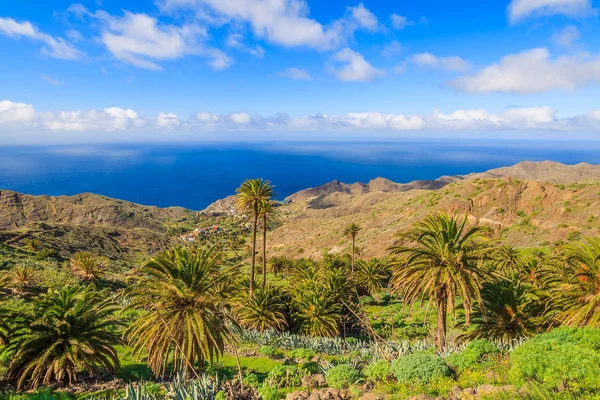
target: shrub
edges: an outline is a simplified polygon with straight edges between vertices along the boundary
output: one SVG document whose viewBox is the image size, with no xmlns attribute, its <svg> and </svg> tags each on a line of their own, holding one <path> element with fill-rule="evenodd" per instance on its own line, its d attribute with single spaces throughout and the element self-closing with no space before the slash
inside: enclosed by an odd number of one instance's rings
<svg viewBox="0 0 600 400">
<path fill-rule="evenodd" d="M 292 387 L 296 387 L 301 386 L 301 381 L 304 376 L 308 375 L 308 371 L 300 369 L 296 366 L 285 366 L 281 365 L 277 366 L 270 371 L 267 378 L 265 382 L 269 385 L 277 388 Z"/>
<path fill-rule="evenodd" d="M 600 344 L 600 330 L 592 328 L 559 328 L 551 332 L 539 335 L 525 343 L 512 352 L 510 358 L 512 365 L 510 372 L 511 378 L 518 384 L 522 384 L 527 381 L 533 381 L 550 390 L 568 390 L 576 393 L 591 390 L 600 389 L 600 382 L 597 378 L 600 374 L 600 356 L 597 352 Z"/>
<path fill-rule="evenodd" d="M 277 388 L 266 384 L 264 384 L 258 391 L 261 399 L 264 400 L 279 400 L 281 397 L 279 393 Z"/>
<path fill-rule="evenodd" d="M 282 352 L 280 350 L 273 346 L 262 346 L 259 351 L 259 353 L 265 356 L 272 358 L 279 358 L 282 356 Z"/>
<path fill-rule="evenodd" d="M 320 367 L 318 363 L 310 361 L 299 365 L 299 368 L 304 371 L 306 371 L 312 374 L 316 374 L 320 372 Z"/>
<path fill-rule="evenodd" d="M 499 353 L 499 349 L 491 342 L 485 339 L 479 339 L 470 342 L 462 352 L 452 354 L 447 358 L 447 362 L 458 370 L 460 371 L 475 367 L 489 357 Z"/>
<path fill-rule="evenodd" d="M 327 370 L 325 378 L 328 385 L 336 389 L 343 389 L 347 388 L 354 383 L 360 379 L 360 375 L 358 371 L 348 364 L 341 364 Z"/>
<path fill-rule="evenodd" d="M 422 351 L 418 351 L 396 359 L 393 363 L 391 367 L 393 374 L 400 384 L 427 384 L 431 379 L 450 376 L 450 370 L 442 358 L 429 352 Z"/>
<path fill-rule="evenodd" d="M 365 369 L 364 373 L 367 378 L 375 382 L 389 382 L 391 375 L 391 366 L 389 362 L 385 360 L 378 360 L 368 365 Z"/>
<path fill-rule="evenodd" d="M 255 388 L 258 388 L 259 384 L 259 379 L 257 375 L 253 373 L 248 373 L 243 379 L 243 383 L 248 386 Z"/>
<path fill-rule="evenodd" d="M 312 350 L 304 348 L 299 348 L 292 350 L 289 354 L 290 358 L 309 361 L 310 360 L 314 357 L 315 357 L 316 353 Z"/>
</svg>

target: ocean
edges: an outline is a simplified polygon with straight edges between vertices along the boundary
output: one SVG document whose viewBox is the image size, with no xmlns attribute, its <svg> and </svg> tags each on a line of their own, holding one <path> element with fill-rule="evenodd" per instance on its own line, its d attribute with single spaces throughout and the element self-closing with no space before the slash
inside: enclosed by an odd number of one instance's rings
<svg viewBox="0 0 600 400">
<path fill-rule="evenodd" d="M 268 142 L 238 143 L 123 145 L 34 146 L 0 147 L 0 188 L 31 194 L 64 195 L 91 192 L 147 205 L 166 206 L 181 206 L 199 211 L 214 201 L 232 194 L 244 179 L 259 177 L 270 180 L 275 186 L 276 197 L 282 199 L 297 191 L 336 180 L 348 183 L 366 182 L 379 176 L 401 183 L 419 179 L 434 179 L 442 175 L 452 175 L 478 172 L 527 160 L 537 161 L 550 160 L 571 164 L 582 162 L 600 164 L 600 142 L 445 140 L 420 140 L 329 142 Z"/>
</svg>

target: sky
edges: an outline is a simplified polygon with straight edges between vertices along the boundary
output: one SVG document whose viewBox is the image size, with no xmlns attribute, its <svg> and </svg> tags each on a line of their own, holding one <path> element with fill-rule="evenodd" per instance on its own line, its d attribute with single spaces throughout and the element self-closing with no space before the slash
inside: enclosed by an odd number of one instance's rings
<svg viewBox="0 0 600 400">
<path fill-rule="evenodd" d="M 600 32 L 598 0 L 426 0 L 414 1 L 364 0 L 360 2 L 327 0 L 85 0 L 79 3 L 62 0 L 0 1 L 0 144 L 21 144 L 147 141 L 224 140 L 266 138 L 384 138 L 425 136 L 596 139 L 600 123 Z"/>
</svg>

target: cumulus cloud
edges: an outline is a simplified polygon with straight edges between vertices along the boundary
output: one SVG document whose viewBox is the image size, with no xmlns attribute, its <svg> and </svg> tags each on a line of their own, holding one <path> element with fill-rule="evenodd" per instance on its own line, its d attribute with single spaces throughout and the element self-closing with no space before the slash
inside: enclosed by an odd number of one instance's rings
<svg viewBox="0 0 600 400">
<path fill-rule="evenodd" d="M 294 80 L 310 80 L 312 79 L 309 73 L 305 70 L 300 68 L 292 67 L 291 67 L 282 72 L 278 74 L 279 76 L 288 78 Z"/>
<path fill-rule="evenodd" d="M 349 131 L 362 130 L 366 132 L 379 131 L 391 132 L 398 131 L 472 131 L 479 132 L 521 130 L 548 131 L 590 131 L 600 129 L 600 110 L 593 110 L 587 113 L 567 118 L 557 118 L 557 110 L 547 107 L 514 108 L 496 113 L 481 109 L 461 109 L 446 113 L 435 108 L 430 114 L 416 115 L 371 112 L 330 115 L 321 114 L 299 117 L 294 117 L 281 113 L 270 116 L 254 115 L 241 111 L 220 115 L 207 112 L 198 112 L 186 120 L 171 112 L 161 112 L 155 116 L 143 116 L 134 110 L 112 106 L 101 110 L 92 109 L 83 111 L 39 112 L 32 105 L 5 100 L 0 102 L 0 131 L 5 133 L 26 131 L 45 132 L 118 132 L 127 131 L 134 135 L 144 132 L 156 133 L 161 132 L 187 132 L 191 134 L 204 131 L 218 132 L 223 131 L 270 131 L 276 132 L 293 131 L 327 131 L 336 130 Z"/>
<path fill-rule="evenodd" d="M 351 35 L 357 30 L 375 31 L 378 27 L 377 17 L 361 4 L 355 7 L 348 7 L 345 15 L 326 26 L 316 20 L 309 17 L 308 5 L 305 0 L 282 0 L 276 1 L 254 0 L 160 0 L 159 3 L 162 10 L 167 12 L 179 9 L 190 9 L 195 11 L 198 17 L 213 24 L 238 23 L 248 23 L 255 35 L 268 41 L 273 44 L 289 47 L 306 47 L 321 50 L 329 50 L 341 47 Z"/>
<path fill-rule="evenodd" d="M 369 81 L 385 75 L 385 71 L 374 67 L 367 62 L 361 54 L 354 51 L 349 48 L 344 48 L 334 54 L 330 59 L 335 63 L 329 67 L 330 72 L 339 80 L 357 82 Z"/>
<path fill-rule="evenodd" d="M 17 39 L 24 38 L 43 43 L 42 52 L 47 55 L 54 58 L 68 60 L 77 60 L 83 58 L 84 54 L 71 43 L 59 37 L 54 37 L 42 32 L 28 21 L 18 22 L 10 18 L 0 18 L 0 34 Z"/>
<path fill-rule="evenodd" d="M 445 57 L 439 57 L 427 52 L 423 53 L 417 54 L 411 57 L 411 62 L 419 66 L 437 69 L 439 68 L 450 71 L 462 71 L 467 69 L 469 65 L 467 61 L 457 56 Z"/>
<path fill-rule="evenodd" d="M 525 94 L 538 93 L 556 89 L 569 91 L 591 83 L 596 83 L 600 81 L 600 58 L 586 54 L 566 55 L 553 59 L 546 48 L 538 48 L 511 55 L 502 58 L 499 63 L 488 66 L 473 75 L 459 78 L 451 83 L 456 89 L 471 93 L 489 93 L 496 92 Z"/>
<path fill-rule="evenodd" d="M 596 10 L 592 9 L 592 0 L 512 0 L 508 6 L 507 10 L 509 22 L 512 24 L 518 23 L 527 18 L 533 16 L 544 16 L 561 14 L 573 17 L 579 17 L 594 14 Z"/>
<path fill-rule="evenodd" d="M 390 16 L 391 24 L 392 22 L 392 27 L 397 30 L 401 30 L 408 26 L 414 25 L 414 22 L 410 21 L 407 17 L 399 15 L 394 13 Z"/>
</svg>

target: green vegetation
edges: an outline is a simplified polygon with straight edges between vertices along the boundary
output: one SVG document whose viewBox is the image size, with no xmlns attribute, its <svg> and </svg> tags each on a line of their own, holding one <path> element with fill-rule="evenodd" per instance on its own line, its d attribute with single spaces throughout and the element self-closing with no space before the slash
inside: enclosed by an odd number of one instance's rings
<svg viewBox="0 0 600 400">
<path fill-rule="evenodd" d="M 340 242 L 335 254 L 324 250 L 320 258 L 267 257 L 267 240 L 280 215 L 269 182 L 258 179 L 242 183 L 235 200 L 240 214 L 223 218 L 218 226 L 200 217 L 183 221 L 198 237 L 184 246 L 160 251 L 140 263 L 112 258 L 92 248 L 46 254 L 44 240 L 27 239 L 22 246 L 4 245 L 0 254 L 0 388 L 0 400 L 100 398 L 105 399 L 184 399 L 188 400 L 253 399 L 309 398 L 296 391 L 329 390 L 343 398 L 359 398 L 367 392 L 402 399 L 420 395 L 448 398 L 600 398 L 600 261 L 600 238 L 579 236 L 535 248 L 521 249 L 497 243 L 493 230 L 468 223 L 468 217 L 434 213 L 401 232 L 385 258 L 364 258 L 355 241 L 362 228 L 353 222 L 343 231 L 330 234 Z M 440 201 L 441 195 L 422 194 L 414 201 L 429 205 Z M 496 181 L 479 180 L 476 192 Z M 257 249 L 257 238 L 262 234 L 262 255 Z M 538 210 L 531 215 L 517 211 L 523 222 Z M 257 261 L 262 275 L 255 278 Z M 300 249 L 292 249 L 289 254 L 301 254 Z M 497 214 L 511 214 L 498 208 Z"/>
</svg>

